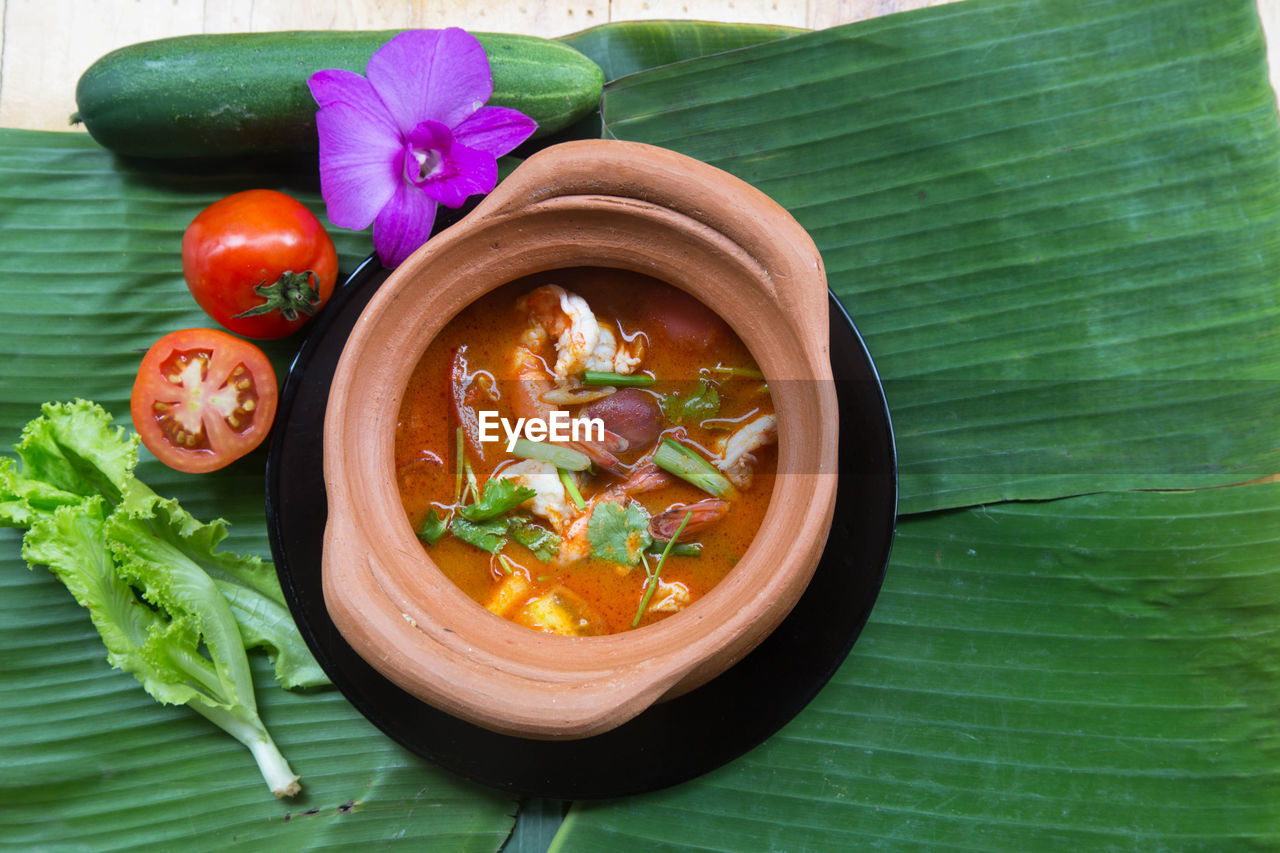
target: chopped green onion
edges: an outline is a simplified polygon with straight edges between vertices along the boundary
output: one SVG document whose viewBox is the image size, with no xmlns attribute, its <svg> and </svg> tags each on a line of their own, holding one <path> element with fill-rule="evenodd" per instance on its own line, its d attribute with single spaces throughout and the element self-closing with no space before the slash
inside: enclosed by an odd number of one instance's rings
<svg viewBox="0 0 1280 853">
<path fill-rule="evenodd" d="M 505 555 L 498 554 L 497 557 L 503 568 L 505 573 L 509 575 L 513 574 L 512 564 Z"/>
<path fill-rule="evenodd" d="M 718 364 L 708 370 L 724 375 L 741 378 L 763 380 L 764 376 L 760 370 L 756 369 L 725 366 L 721 364 Z"/>
<path fill-rule="evenodd" d="M 578 511 L 585 511 L 587 505 L 574 481 L 571 472 L 562 468 L 558 468 L 558 475 L 566 493 Z"/>
<path fill-rule="evenodd" d="M 584 454 L 573 449 L 542 442 L 536 442 L 523 438 L 517 438 L 511 451 L 514 456 L 551 463 L 558 468 L 570 471 L 579 471 L 587 469 L 591 464 L 591 460 Z"/>
<path fill-rule="evenodd" d="M 463 473 L 465 462 L 464 434 L 461 426 L 459 426 L 456 431 L 455 472 L 455 479 L 454 504 L 460 503 L 462 495 Z"/>
<path fill-rule="evenodd" d="M 682 557 L 700 557 L 702 552 L 702 547 L 701 543 L 691 542 L 689 543 L 677 543 L 671 550 L 671 556 Z M 647 550 L 648 554 L 660 555 L 663 551 L 670 543 L 657 540 L 656 539 Z"/>
<path fill-rule="evenodd" d="M 588 370 L 583 373 L 583 384 L 592 386 L 646 387 L 654 384 L 656 380 L 654 376 L 646 374 L 638 374 L 630 375 L 611 372 L 605 372 Z"/>
<path fill-rule="evenodd" d="M 467 483 L 467 490 L 471 496 L 471 501 L 475 503 L 480 501 L 481 493 L 474 471 L 467 460 L 464 459 L 464 467 Z"/>
<path fill-rule="evenodd" d="M 662 567 L 675 546 L 679 537 L 692 517 L 692 510 L 686 515 L 670 541 L 666 545 L 660 557 L 657 565 L 651 574 L 639 607 L 632 622 L 631 628 L 637 627 L 643 615 L 646 611 L 657 586 Z"/>
<path fill-rule="evenodd" d="M 699 453 L 668 436 L 663 439 L 653 457 L 653 462 L 662 469 L 717 497 L 722 497 L 733 489 L 730 481 Z"/>
</svg>

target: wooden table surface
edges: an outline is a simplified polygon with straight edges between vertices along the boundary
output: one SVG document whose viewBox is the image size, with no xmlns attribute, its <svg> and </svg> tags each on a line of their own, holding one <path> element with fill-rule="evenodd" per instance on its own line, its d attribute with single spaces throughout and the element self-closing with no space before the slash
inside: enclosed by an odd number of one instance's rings
<svg viewBox="0 0 1280 853">
<path fill-rule="evenodd" d="M 953 0 L 649 0 L 576 0 L 559 4 L 545 0 L 289 0 L 0 0 L 0 126 L 36 129 L 68 130 L 68 117 L 74 110 L 74 83 L 89 64 L 108 51 L 134 42 L 180 34 L 297 29 L 374 29 L 457 26 L 480 31 L 513 32 L 554 37 L 612 21 L 647 19 L 693 19 L 776 24 L 818 29 L 895 12 L 942 4 Z M 1258 0 L 1262 21 L 1275 42 L 1280 44 L 1280 0 Z M 1272 82 L 1275 87 L 1280 62 L 1272 61 Z"/>
</svg>

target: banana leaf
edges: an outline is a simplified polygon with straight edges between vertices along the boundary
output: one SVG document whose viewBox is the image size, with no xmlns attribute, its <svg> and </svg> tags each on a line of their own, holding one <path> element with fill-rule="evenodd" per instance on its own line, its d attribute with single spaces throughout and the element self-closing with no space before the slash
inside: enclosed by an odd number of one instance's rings
<svg viewBox="0 0 1280 853">
<path fill-rule="evenodd" d="M 735 24 L 700 21 L 623 21 L 601 25 L 557 39 L 587 56 L 602 67 L 607 82 L 642 70 L 788 37 L 805 31 L 797 28 L 769 25 Z"/>
<path fill-rule="evenodd" d="M 967 2 L 634 73 L 610 85 L 603 105 L 609 133 L 679 148 L 744 176 L 786 204 L 819 240 L 835 288 L 860 325 L 884 374 L 900 440 L 907 510 L 922 511 L 1015 497 L 1058 497 L 1078 492 L 1235 482 L 1275 470 L 1276 289 L 1267 271 L 1275 260 L 1276 121 L 1251 2 Z M 576 806 L 553 846 L 563 850 L 644 849 L 1273 849 L 1276 839 L 1276 486 L 1177 494 L 1112 494 L 926 514 L 904 520 L 882 600 L 853 655 L 819 699 L 780 735 L 720 772 L 669 791 L 620 802 Z M 404 840 L 409 846 L 493 850 L 504 842 L 516 801 L 461 783 L 388 743 L 331 690 L 294 696 L 272 688 L 264 660 L 254 660 L 264 718 L 308 788 L 303 802 L 272 802 L 242 748 L 186 709 L 157 707 L 128 676 L 109 670 L 88 620 L 53 579 L 24 567 L 15 533 L 0 530 L 0 711 L 9 725 L 0 737 L 0 833 L 15 849 L 362 849 Z M 90 396 L 127 421 L 127 395 L 141 350 L 166 330 L 207 323 L 183 287 L 176 257 L 182 226 L 213 197 L 262 184 L 317 202 L 309 164 L 173 171 L 115 160 L 81 136 L 0 131 L 0 449 L 46 400 Z M 263 553 L 261 453 L 212 476 L 186 478 L 145 459 L 139 475 L 198 515 L 232 520 L 231 549 Z M 514 846 L 535 849 L 559 810 L 536 800 Z M 334 230 L 347 271 L 369 250 L 367 238 Z M 268 348 L 282 370 L 297 342 Z"/>
<path fill-rule="evenodd" d="M 513 823 L 516 800 L 455 778 L 397 746 L 373 727 L 334 688 L 290 693 L 278 688 L 264 656 L 253 659 L 261 715 L 304 785 L 302 796 L 285 802 L 272 798 L 246 749 L 186 707 L 160 707 L 128 673 L 110 669 L 102 642 L 85 613 L 47 570 L 26 568 L 17 530 L 0 529 L 0 644 L 6 664 L 0 672 L 0 845 L 17 850 L 366 850 L 401 839 L 410 845 L 493 851 L 502 845 Z M 179 248 L 183 229 L 205 205 L 230 192 L 261 186 L 285 190 L 322 213 L 313 170 L 280 163 L 176 167 L 116 160 L 83 135 L 0 130 L 0 232 L 5 250 L 0 259 L 0 448 L 8 450 L 45 400 L 95 399 L 128 426 L 128 396 L 141 354 L 156 338 L 173 329 L 209 324 L 182 282 Z M 138 475 L 162 495 L 179 497 L 198 518 L 224 517 L 233 523 L 226 548 L 269 556 L 263 513 L 263 452 L 256 452 L 220 472 L 192 477 L 169 471 L 144 452 Z M 369 252 L 368 236 L 331 229 L 346 272 Z M 299 343 L 295 338 L 266 347 L 281 372 Z"/>
<path fill-rule="evenodd" d="M 797 28 L 769 25 L 723 23 L 704 21 L 655 20 L 611 22 L 558 38 L 602 66 L 605 80 L 609 81 L 650 68 L 746 47 L 787 37 L 805 31 Z M 572 126 L 533 145 L 526 146 L 526 150 L 572 139 L 599 137 L 603 131 L 598 109 L 582 118 Z"/>
<path fill-rule="evenodd" d="M 841 669 L 814 702 L 776 736 L 734 763 L 686 785 L 624 801 L 575 803 L 551 849 L 560 853 L 621 849 L 670 850 L 1215 851 L 1275 850 L 1280 843 L 1280 733 L 1275 722 L 1280 690 L 1280 483 L 1174 493 L 1102 494 L 1042 502 L 1016 502 L 916 516 L 901 522 L 887 580 L 869 624 Z"/>
<path fill-rule="evenodd" d="M 924 511 L 1007 499 L 1056 497 L 1105 489 L 1180 488 L 1240 482 L 1280 470 L 1273 417 L 1280 398 L 1280 293 L 1274 271 L 1280 267 L 1280 134 L 1253 0 L 1168 0 L 1061 2 L 1054 0 L 971 0 L 790 38 L 632 74 L 607 84 L 602 106 L 606 135 L 674 148 L 738 174 L 785 205 L 811 233 L 824 256 L 830 283 L 862 331 L 882 373 L 899 443 L 903 510 Z"/>
</svg>

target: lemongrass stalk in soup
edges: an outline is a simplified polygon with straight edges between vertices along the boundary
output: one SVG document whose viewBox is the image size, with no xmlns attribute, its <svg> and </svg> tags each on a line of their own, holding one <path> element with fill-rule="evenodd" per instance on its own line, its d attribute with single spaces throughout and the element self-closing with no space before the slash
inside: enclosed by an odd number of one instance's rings
<svg viewBox="0 0 1280 853">
<path fill-rule="evenodd" d="M 498 616 L 534 630 L 579 636 L 643 629 L 692 605 L 728 574 L 747 549 L 766 512 L 776 470 L 777 426 L 770 397 L 748 349 L 715 313 L 672 285 L 627 271 L 581 268 L 539 274 L 498 288 L 458 314 L 429 345 L 406 390 L 396 437 L 397 472 L 404 460 L 435 460 L 432 465 L 415 464 L 398 484 L 406 513 L 429 560 L 476 602 Z"/>
</svg>

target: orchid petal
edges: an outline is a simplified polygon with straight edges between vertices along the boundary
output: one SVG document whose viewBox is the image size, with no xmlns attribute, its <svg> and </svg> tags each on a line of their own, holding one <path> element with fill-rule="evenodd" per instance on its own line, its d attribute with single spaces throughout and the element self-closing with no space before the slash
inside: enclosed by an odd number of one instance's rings
<svg viewBox="0 0 1280 853">
<path fill-rule="evenodd" d="M 418 188 L 405 181 L 400 181 L 392 198 L 378 214 L 373 223 L 373 241 L 375 249 L 383 266 L 390 268 L 396 267 L 427 241 L 430 236 L 438 204 Z"/>
<path fill-rule="evenodd" d="M 526 140 L 538 128 L 535 121 L 517 110 L 500 107 L 483 107 L 454 127 L 453 133 L 455 141 L 472 149 L 486 152 L 496 157 L 504 155 Z"/>
<path fill-rule="evenodd" d="M 497 180 L 497 170 L 496 159 L 490 154 L 460 145 L 455 141 L 449 153 L 445 155 L 440 176 L 435 179 L 430 179 L 420 184 L 421 190 L 448 207 L 455 208 L 460 207 L 470 195 L 485 194 L 493 190 Z"/>
<path fill-rule="evenodd" d="M 308 86 L 314 99 L 321 108 L 333 103 L 343 102 L 353 105 L 365 103 L 376 104 L 385 112 L 377 93 L 366 78 L 354 72 L 341 69 L 326 69 L 314 73 L 308 80 Z"/>
<path fill-rule="evenodd" d="M 449 28 L 444 30 L 412 30 L 395 36 L 374 53 L 367 66 L 367 77 L 405 137 L 423 120 L 435 120 L 452 128 L 474 112 L 487 101 L 492 92 L 492 79 L 487 55 L 477 39 L 462 29 Z"/>
<path fill-rule="evenodd" d="M 384 111 L 371 109 L 368 103 L 355 105 L 344 102 L 333 102 L 318 111 L 316 117 L 319 145 L 321 192 L 326 204 L 328 218 L 337 226 L 359 230 L 367 227 L 379 212 L 394 196 L 398 185 L 402 183 L 403 151 L 399 138 Z"/>
</svg>

